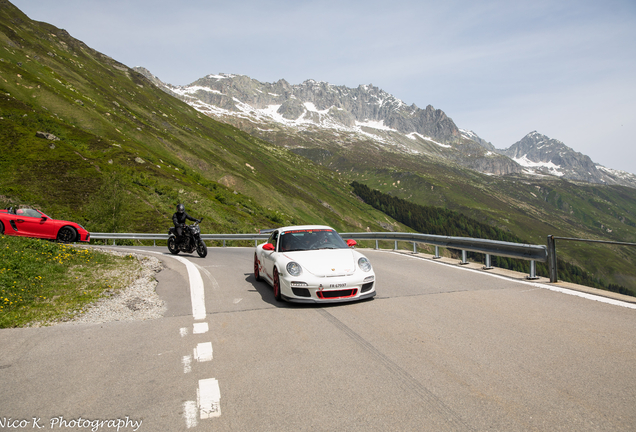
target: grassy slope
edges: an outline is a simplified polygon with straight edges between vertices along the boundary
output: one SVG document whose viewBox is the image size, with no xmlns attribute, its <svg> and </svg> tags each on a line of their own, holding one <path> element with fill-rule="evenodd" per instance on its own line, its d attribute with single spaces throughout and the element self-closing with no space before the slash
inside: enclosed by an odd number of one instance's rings
<svg viewBox="0 0 636 432">
<path fill-rule="evenodd" d="M 496 177 L 481 175 L 471 171 L 458 168 L 441 169 L 440 165 L 423 162 L 419 168 L 401 165 L 399 156 L 387 168 L 367 167 L 349 173 L 350 178 L 366 184 L 370 187 L 419 204 L 439 206 L 451 209 L 510 232 L 533 243 L 546 244 L 548 235 L 625 242 L 636 242 L 636 190 L 619 186 L 605 186 L 574 183 L 556 178 Z M 636 287 L 636 273 L 633 269 L 636 261 L 636 249 L 632 247 L 622 247 L 557 241 L 557 252 L 559 256 L 610 282 L 632 288 Z"/>
<path fill-rule="evenodd" d="M 86 46 L 63 31 L 45 23 L 33 22 L 8 2 L 0 0 L 0 196 L 1 204 L 20 202 L 39 206 L 53 217 L 75 219 L 95 232 L 115 225 L 124 230 L 154 232 L 166 230 L 175 204 L 184 201 L 190 214 L 205 217 L 204 232 L 252 232 L 256 229 L 290 223 L 327 223 L 344 230 L 365 228 L 380 229 L 375 220 L 384 220 L 384 215 L 357 201 L 349 191 L 348 183 L 332 172 L 311 163 L 306 159 L 199 114 L 187 105 L 157 89 L 143 76 Z M 116 198 L 105 194 L 118 189 L 124 197 L 123 210 L 106 221 L 103 216 Z M 52 133 L 61 140 L 49 141 L 35 136 L 37 131 Z M 115 181 L 118 187 L 109 187 Z"/>
</svg>

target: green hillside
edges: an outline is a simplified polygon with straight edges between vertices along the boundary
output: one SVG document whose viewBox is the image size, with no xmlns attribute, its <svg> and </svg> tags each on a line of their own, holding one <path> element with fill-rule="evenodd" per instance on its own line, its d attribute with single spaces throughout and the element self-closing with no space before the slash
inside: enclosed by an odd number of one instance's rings
<svg viewBox="0 0 636 432">
<path fill-rule="evenodd" d="M 46 23 L 34 22 L 5 0 L 0 0 L 0 171 L 0 205 L 23 203 L 37 206 L 55 218 L 67 218 L 83 223 L 91 231 L 123 231 L 160 232 L 167 229 L 176 203 L 184 202 L 189 213 L 204 218 L 203 232 L 253 232 L 257 229 L 295 223 L 326 223 L 343 230 L 380 229 L 377 221 L 385 221 L 387 217 L 354 199 L 347 182 L 340 179 L 338 175 L 282 148 L 255 138 L 235 128 L 203 116 L 184 103 L 162 92 L 141 75 L 112 59 L 93 50 L 64 31 Z M 55 135 L 59 141 L 36 137 L 39 131 Z"/>
<path fill-rule="evenodd" d="M 599 240 L 636 243 L 636 189 L 620 186 L 608 186 L 574 182 L 553 177 L 505 176 L 491 176 L 435 160 L 375 149 L 363 142 L 351 144 L 346 147 L 320 145 L 321 152 L 310 142 L 304 142 L 297 151 L 342 174 L 342 178 L 364 184 L 372 189 L 425 206 L 435 206 L 458 212 L 478 221 L 510 233 L 535 244 L 547 244 L 547 235 Z M 559 257 L 593 274 L 595 278 L 607 284 L 616 284 L 636 290 L 636 247 L 631 247 L 557 241 L 557 253 Z"/>
<path fill-rule="evenodd" d="M 0 0 L 0 208 L 21 203 L 36 206 L 55 218 L 75 220 L 93 232 L 106 231 L 165 232 L 176 204 L 182 201 L 191 215 L 204 218 L 203 233 L 254 232 L 261 228 L 303 223 L 325 223 L 344 231 L 408 230 L 405 226 L 354 196 L 350 185 L 353 181 L 417 204 L 446 208 L 536 244 L 545 244 L 548 235 L 636 242 L 636 189 L 575 183 L 552 177 L 487 176 L 427 155 L 415 156 L 383 149 L 366 140 L 339 143 L 328 134 L 282 133 L 270 142 L 205 116 L 154 86 L 145 76 L 90 48 L 53 25 L 32 21 L 6 0 Z M 559 256 L 593 274 L 596 279 L 636 289 L 636 248 L 556 243 Z M 38 131 L 54 135 L 56 140 L 37 137 Z"/>
</svg>

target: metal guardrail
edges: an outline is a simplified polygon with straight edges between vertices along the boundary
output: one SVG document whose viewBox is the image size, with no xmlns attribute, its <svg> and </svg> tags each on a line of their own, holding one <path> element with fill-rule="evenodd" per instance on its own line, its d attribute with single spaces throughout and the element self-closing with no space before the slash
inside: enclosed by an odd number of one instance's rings
<svg viewBox="0 0 636 432">
<path fill-rule="evenodd" d="M 441 258 L 439 254 L 439 247 L 458 249 L 462 251 L 462 260 L 460 264 L 468 264 L 467 257 L 467 251 L 485 254 L 485 264 L 484 269 L 491 269 L 490 260 L 491 255 L 521 259 L 530 261 L 530 274 L 527 279 L 536 279 L 536 261 L 543 262 L 548 262 L 548 250 L 546 246 L 525 244 L 472 238 L 444 236 L 414 233 L 390 232 L 366 232 L 362 233 L 341 233 L 341 237 L 359 240 L 375 240 L 377 250 L 379 241 L 394 241 L 396 251 L 398 241 L 413 243 L 413 252 L 417 253 L 417 243 L 435 246 L 435 258 Z M 102 239 L 113 240 L 113 246 L 117 240 L 168 240 L 169 234 L 121 233 L 91 233 L 91 239 Z M 226 242 L 231 240 L 254 241 L 256 246 L 259 240 L 267 240 L 270 234 L 201 234 L 202 240 L 213 240 Z"/>
<path fill-rule="evenodd" d="M 555 240 L 575 241 L 580 242 L 595 243 L 610 244 L 624 246 L 636 246 L 636 243 L 623 242 L 619 242 L 599 240 L 585 239 L 562 237 L 551 235 L 547 237 L 548 262 L 550 282 L 554 283 L 558 281 L 557 268 L 556 242 Z"/>
</svg>

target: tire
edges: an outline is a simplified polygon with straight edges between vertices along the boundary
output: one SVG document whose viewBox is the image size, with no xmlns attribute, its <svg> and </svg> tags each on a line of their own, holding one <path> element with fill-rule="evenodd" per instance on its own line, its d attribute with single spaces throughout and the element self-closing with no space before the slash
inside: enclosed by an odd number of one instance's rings
<svg viewBox="0 0 636 432">
<path fill-rule="evenodd" d="M 174 255 L 176 255 L 180 252 L 179 251 L 176 244 L 176 239 L 174 236 L 170 236 L 172 237 L 169 237 L 167 244 L 169 251 Z"/>
<path fill-rule="evenodd" d="M 0 235 L 4 235 L 4 226 L 2 222 L 0 220 Z"/>
<path fill-rule="evenodd" d="M 275 267 L 274 269 L 273 282 L 273 288 L 275 300 L 279 302 L 283 300 L 282 299 L 280 288 L 280 280 L 278 271 Z"/>
<path fill-rule="evenodd" d="M 74 228 L 73 228 L 69 226 L 65 226 L 60 229 L 57 235 L 57 241 L 60 242 L 67 243 L 71 243 L 75 241 L 77 237 L 77 233 Z"/>
<path fill-rule="evenodd" d="M 196 249 L 198 254 L 201 258 L 205 258 L 207 256 L 208 250 L 207 252 L 207 247 L 203 240 L 199 239 L 197 244 L 197 248 Z"/>
<path fill-rule="evenodd" d="M 262 279 L 260 275 L 259 261 L 258 260 L 256 252 L 254 255 L 254 276 L 256 281 L 261 281 Z"/>
</svg>

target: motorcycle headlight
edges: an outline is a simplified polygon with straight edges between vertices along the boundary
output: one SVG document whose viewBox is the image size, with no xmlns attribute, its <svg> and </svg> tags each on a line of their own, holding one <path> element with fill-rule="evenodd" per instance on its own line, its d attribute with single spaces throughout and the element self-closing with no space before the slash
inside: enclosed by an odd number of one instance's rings
<svg viewBox="0 0 636 432">
<path fill-rule="evenodd" d="M 367 272 L 369 272 L 372 268 L 371 264 L 367 258 L 365 257 L 361 257 L 358 261 L 358 265 L 362 271 Z"/>
<path fill-rule="evenodd" d="M 288 273 L 293 276 L 300 276 L 302 273 L 302 268 L 298 263 L 294 262 L 291 262 L 287 264 L 286 268 Z"/>
</svg>

